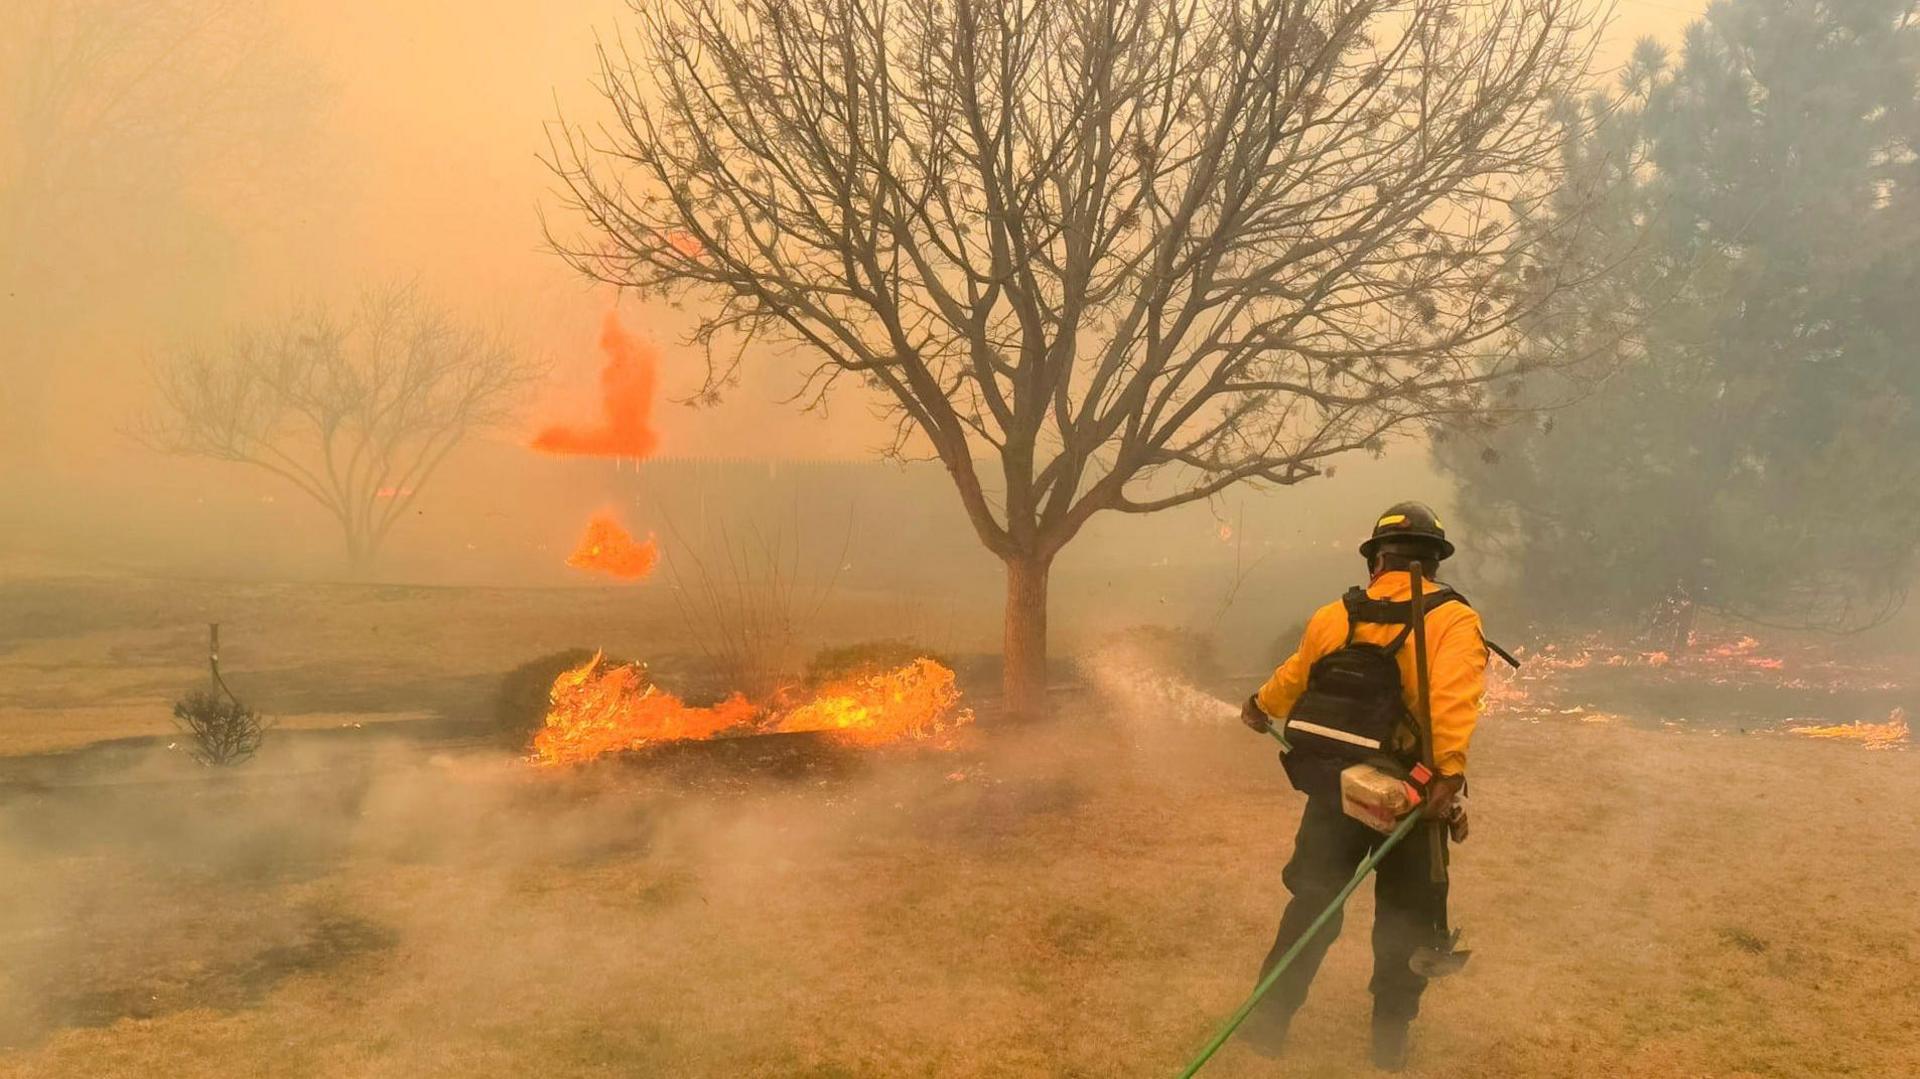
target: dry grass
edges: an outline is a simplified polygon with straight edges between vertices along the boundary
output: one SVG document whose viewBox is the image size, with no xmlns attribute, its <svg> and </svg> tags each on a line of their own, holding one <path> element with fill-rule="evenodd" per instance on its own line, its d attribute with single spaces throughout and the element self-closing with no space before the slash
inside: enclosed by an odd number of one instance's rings
<svg viewBox="0 0 1920 1079">
<path fill-rule="evenodd" d="M 984 717 L 972 743 L 948 755 L 844 755 L 791 746 L 756 762 L 702 749 L 577 771 L 532 771 L 500 755 L 438 753 L 397 739 L 293 739 L 235 780 L 181 780 L 172 757 L 72 779 L 112 786 L 9 791 L 1 805 L 0 989 L 0 1074 L 351 1076 L 1170 1076 L 1246 990 L 1283 900 L 1278 881 L 1298 807 L 1263 740 L 1234 727 L 1119 725 L 1106 710 L 1075 701 L 1051 725 L 1009 730 Z M 1437 1076 L 1911 1075 L 1920 1072 L 1920 867 L 1911 850 L 1920 801 L 1906 754 L 1762 735 L 1651 733 L 1617 725 L 1489 720 L 1476 744 L 1475 837 L 1458 852 L 1454 909 L 1477 952 L 1467 972 L 1430 993 L 1413 1074 Z M 1363 892 L 1298 1025 L 1294 1055 L 1274 1065 L 1229 1046 L 1207 1075 L 1363 1075 L 1369 898 Z"/>
<path fill-rule="evenodd" d="M 56 751 L 117 737 L 171 735 L 170 704 L 182 690 L 205 682 L 206 622 L 222 622 L 222 669 L 235 692 L 286 728 L 310 728 L 438 715 L 460 718 L 488 713 L 501 675 L 529 659 L 573 647 L 604 649 L 611 655 L 643 659 L 676 685 L 686 681 L 680 668 L 701 662 L 697 648 L 685 642 L 681 618 L 662 581 L 638 587 L 477 589 L 316 584 L 246 584 L 101 576 L 0 580 L 0 755 Z M 871 637 L 876 620 L 897 607 L 898 597 L 838 589 L 834 603 L 792 639 L 801 651 Z M 986 595 L 956 606 L 990 631 L 994 598 Z"/>
</svg>

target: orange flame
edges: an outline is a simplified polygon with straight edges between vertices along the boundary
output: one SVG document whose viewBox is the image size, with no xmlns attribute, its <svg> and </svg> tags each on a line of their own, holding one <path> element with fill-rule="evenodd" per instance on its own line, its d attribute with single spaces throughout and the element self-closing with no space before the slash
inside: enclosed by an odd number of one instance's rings
<svg viewBox="0 0 1920 1079">
<path fill-rule="evenodd" d="M 953 671 L 930 659 L 921 658 L 897 669 L 843 679 L 823 687 L 814 697 L 780 715 L 772 729 L 782 732 L 825 731 L 853 744 L 875 745 L 907 738 L 925 740 L 955 722 L 968 722 L 970 713 L 956 711 L 960 697 Z"/>
<path fill-rule="evenodd" d="M 709 738 L 726 729 L 750 722 L 756 710 L 738 693 L 710 709 L 690 707 L 674 696 L 656 689 L 643 665 L 608 663 L 597 653 L 590 661 L 557 677 L 550 691 L 551 706 L 545 724 L 535 737 L 532 749 L 539 762 L 551 764 L 587 761 L 609 752 L 631 750 L 662 742 Z"/>
<path fill-rule="evenodd" d="M 579 569 L 605 573 L 621 580 L 634 581 L 643 579 L 651 573 L 658 559 L 657 544 L 651 535 L 643 542 L 637 542 L 610 512 L 602 511 L 591 519 L 578 546 L 566 561 L 568 565 Z"/>
<path fill-rule="evenodd" d="M 659 358 L 654 348 L 622 331 L 616 312 L 607 312 L 599 344 L 609 359 L 600 376 L 603 422 L 597 427 L 583 429 L 565 425 L 550 426 L 537 434 L 530 444 L 534 449 L 557 454 L 636 458 L 649 457 L 658 446 L 658 437 L 651 425 L 650 413 L 656 390 Z"/>
<path fill-rule="evenodd" d="M 1870 749 L 1888 749 L 1897 747 L 1909 741 L 1910 731 L 1904 710 L 1896 707 L 1889 716 L 1887 722 L 1878 724 L 1859 722 L 1843 725 L 1809 726 L 1789 728 L 1791 733 L 1809 737 L 1859 741 Z"/>
<path fill-rule="evenodd" d="M 550 692 L 551 705 L 545 723 L 533 741 L 534 758 L 542 764 L 580 763 L 607 754 L 673 741 L 710 739 L 733 730 L 741 734 L 823 732 L 846 743 L 871 746 L 908 740 L 925 741 L 971 721 L 971 712 L 959 706 L 960 696 L 952 670 L 925 657 L 896 669 L 844 678 L 794 703 L 779 695 L 773 708 L 757 708 L 738 693 L 710 708 L 692 707 L 654 685 L 643 665 L 609 664 L 598 654 L 591 661 L 557 677 Z"/>
</svg>

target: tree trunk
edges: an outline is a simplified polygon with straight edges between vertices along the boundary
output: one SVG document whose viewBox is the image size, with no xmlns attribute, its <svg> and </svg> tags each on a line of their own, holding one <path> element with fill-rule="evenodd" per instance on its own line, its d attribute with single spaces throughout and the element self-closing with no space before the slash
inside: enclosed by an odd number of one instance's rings
<svg viewBox="0 0 1920 1079">
<path fill-rule="evenodd" d="M 1038 717 L 1045 708 L 1047 673 L 1047 593 L 1050 559 L 1033 556 L 1016 556 L 1006 559 L 1007 573 L 1003 653 L 1003 692 L 1010 714 L 1023 718 Z"/>
<path fill-rule="evenodd" d="M 1678 657 L 1689 653 L 1693 635 L 1697 609 L 1691 590 L 1682 584 L 1676 598 L 1671 642 L 1668 649 L 1671 655 Z"/>
<path fill-rule="evenodd" d="M 349 526 L 346 532 L 346 549 L 348 569 L 352 580 L 363 581 L 368 579 L 372 571 L 376 556 L 376 548 L 374 542 L 365 536 L 360 531 Z"/>
</svg>

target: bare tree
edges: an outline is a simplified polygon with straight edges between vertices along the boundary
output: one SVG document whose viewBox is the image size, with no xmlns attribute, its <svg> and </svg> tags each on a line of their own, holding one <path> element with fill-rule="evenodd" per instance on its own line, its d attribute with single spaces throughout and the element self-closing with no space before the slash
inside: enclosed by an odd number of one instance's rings
<svg viewBox="0 0 1920 1079">
<path fill-rule="evenodd" d="M 349 560 L 356 571 L 368 568 L 387 536 L 456 445 L 469 433 L 508 421 L 522 391 L 539 373 L 501 338 L 457 323 L 449 314 L 423 301 L 414 288 L 403 285 L 369 293 L 344 318 L 317 307 L 271 328 L 240 333 L 222 350 L 188 350 L 160 364 L 155 373 L 160 406 L 139 425 L 143 442 L 168 452 L 245 463 L 279 476 L 325 508 L 342 528 Z"/>
<path fill-rule="evenodd" d="M 1146 513 L 1209 497 L 1238 482 L 1284 486 L 1330 472 L 1330 459 L 1441 418 L 1499 411 L 1498 384 L 1557 357 L 1521 347 L 1515 327 L 1563 285 L 1541 254 L 1550 231 L 1520 224 L 1526 208 L 1556 185 L 1568 125 L 1557 105 L 1583 86 L 1595 34 L 1586 0 L 652 0 L 633 4 L 638 31 L 600 49 L 601 83 L 615 122 L 592 130 L 558 125 L 550 160 L 586 230 L 553 243 L 584 274 L 648 293 L 704 298 L 693 337 L 708 348 L 711 392 L 726 386 L 745 348 L 762 337 L 807 346 L 820 360 L 801 395 L 812 405 L 844 374 L 880 392 L 898 422 L 891 453 L 930 448 L 948 468 L 977 535 L 1008 567 L 1005 688 L 1015 709 L 1035 707 L 1045 680 L 1047 578 L 1055 556 L 1097 512 Z"/>
</svg>

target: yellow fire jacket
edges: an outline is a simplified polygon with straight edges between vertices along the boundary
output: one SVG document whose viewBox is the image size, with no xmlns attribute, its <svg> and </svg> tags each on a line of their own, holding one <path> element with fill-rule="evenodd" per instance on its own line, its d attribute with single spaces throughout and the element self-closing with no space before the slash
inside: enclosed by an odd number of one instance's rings
<svg viewBox="0 0 1920 1079">
<path fill-rule="evenodd" d="M 1441 774 L 1464 774 L 1468 747 L 1483 702 L 1488 655 L 1478 614 L 1464 603 L 1448 603 L 1427 613 L 1426 628 L 1435 766 Z M 1310 619 L 1299 647 L 1273 674 L 1256 695 L 1257 704 L 1272 720 L 1283 720 L 1306 687 L 1309 672 L 1315 661 L 1345 645 L 1349 623 L 1343 603 L 1336 601 L 1320 608 Z M 1371 598 L 1407 602 L 1411 597 L 1411 575 L 1403 570 L 1381 574 L 1366 590 Z M 1411 636 L 1397 654 L 1405 703 L 1417 715 L 1417 688 L 1414 645 Z M 1354 632 L 1354 641 L 1387 646 L 1400 631 L 1398 626 L 1361 623 Z M 1429 583 L 1426 592 L 1445 586 Z"/>
</svg>

